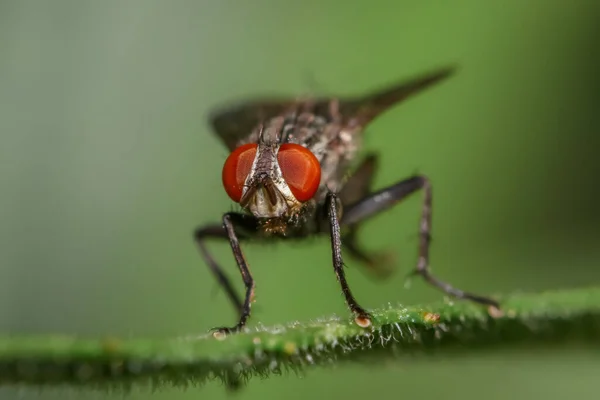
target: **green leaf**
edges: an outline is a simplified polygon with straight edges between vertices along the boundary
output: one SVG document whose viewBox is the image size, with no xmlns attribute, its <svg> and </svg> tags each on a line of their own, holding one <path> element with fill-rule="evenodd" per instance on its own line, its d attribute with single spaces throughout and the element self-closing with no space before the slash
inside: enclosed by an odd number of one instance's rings
<svg viewBox="0 0 600 400">
<path fill-rule="evenodd" d="M 219 339 L 210 334 L 164 340 L 153 339 L 83 338 L 60 336 L 0 336 L 0 384 L 4 386 L 13 384 L 33 386 L 67 386 L 126 389 L 134 385 L 149 385 L 154 388 L 172 385 L 200 384 L 213 379 L 222 380 L 232 389 L 256 375 L 265 376 L 290 370 L 304 370 L 314 365 L 349 362 L 381 362 L 391 357 L 401 360 L 408 355 L 447 352 L 463 354 L 489 348 L 541 345 L 565 346 L 571 343 L 600 344 L 600 288 L 584 288 L 533 294 L 515 294 L 502 299 L 502 313 L 494 312 L 468 302 L 445 302 L 425 306 L 395 307 L 372 310 L 373 320 L 369 328 L 360 328 L 350 316 L 343 318 L 324 318 L 309 322 L 270 327 L 249 328 L 244 332 Z"/>
</svg>

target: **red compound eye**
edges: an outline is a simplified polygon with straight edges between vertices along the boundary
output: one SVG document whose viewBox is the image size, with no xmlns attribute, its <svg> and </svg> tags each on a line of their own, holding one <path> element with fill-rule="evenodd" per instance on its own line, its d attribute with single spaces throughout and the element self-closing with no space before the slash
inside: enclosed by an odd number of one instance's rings
<svg viewBox="0 0 600 400">
<path fill-rule="evenodd" d="M 246 179 L 251 170 L 255 157 L 257 149 L 257 144 L 249 143 L 238 147 L 229 155 L 225 162 L 222 172 L 222 180 L 225 190 L 230 198 L 235 202 L 239 202 L 242 196 L 243 188 Z"/>
<path fill-rule="evenodd" d="M 319 162 L 313 153 L 306 148 L 297 144 L 287 143 L 280 146 L 277 157 L 281 172 L 292 193 L 298 201 L 303 202 L 311 199 L 314 195 L 319 187 L 321 176 L 321 170 Z"/>
</svg>

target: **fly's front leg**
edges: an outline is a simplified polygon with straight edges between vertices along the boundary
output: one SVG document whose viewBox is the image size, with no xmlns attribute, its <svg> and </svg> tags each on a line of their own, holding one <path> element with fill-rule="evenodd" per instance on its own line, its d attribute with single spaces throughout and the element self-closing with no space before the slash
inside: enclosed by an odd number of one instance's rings
<svg viewBox="0 0 600 400">
<path fill-rule="evenodd" d="M 326 205 L 329 220 L 332 252 L 332 258 L 334 271 L 340 284 L 348 307 L 355 315 L 355 320 L 358 325 L 362 327 L 368 327 L 371 323 L 371 318 L 364 308 L 360 306 L 352 294 L 345 277 L 344 267 L 342 255 L 342 246 L 340 228 L 337 212 L 338 203 L 336 194 L 330 192 L 327 194 Z"/>
<path fill-rule="evenodd" d="M 239 314 L 239 321 L 235 326 L 230 328 L 224 327 L 213 329 L 223 334 L 237 332 L 242 329 L 250 315 L 251 302 L 254 296 L 254 281 L 251 274 L 240 246 L 238 235 L 236 234 L 235 227 L 241 230 L 251 232 L 256 230 L 256 220 L 252 217 L 247 215 L 236 213 L 228 213 L 223 216 L 223 226 L 212 225 L 197 229 L 195 233 L 195 239 L 199 247 L 201 254 L 218 281 L 225 291 Z M 206 249 L 205 242 L 206 238 L 214 238 L 229 239 L 230 245 L 243 280 L 246 291 L 245 296 L 242 302 L 222 269 L 216 262 Z"/>
<path fill-rule="evenodd" d="M 342 226 L 352 225 L 373 215 L 388 209 L 411 194 L 418 190 L 424 190 L 424 198 L 422 208 L 422 213 L 419 228 L 419 249 L 418 262 L 413 274 L 419 274 L 429 283 L 451 296 L 462 299 L 467 299 L 482 304 L 499 308 L 499 303 L 492 299 L 460 290 L 439 279 L 432 274 L 428 266 L 429 258 L 429 249 L 431 238 L 432 188 L 429 180 L 426 176 L 417 175 L 378 191 L 347 207 L 341 221 Z"/>
<path fill-rule="evenodd" d="M 204 260 L 222 288 L 223 288 L 229 298 L 235 309 L 236 313 L 241 313 L 242 303 L 238 294 L 233 287 L 229 279 L 223 270 L 211 255 L 206 247 L 205 240 L 211 238 L 227 239 L 227 233 L 222 225 L 218 225 L 210 225 L 199 228 L 194 232 L 194 238 L 197 244 L 201 254 Z"/>
</svg>

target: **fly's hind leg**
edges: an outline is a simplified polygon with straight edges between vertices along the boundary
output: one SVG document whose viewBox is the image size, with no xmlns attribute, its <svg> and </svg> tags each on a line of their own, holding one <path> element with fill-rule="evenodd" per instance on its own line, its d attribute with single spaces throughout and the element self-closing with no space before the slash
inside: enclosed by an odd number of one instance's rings
<svg viewBox="0 0 600 400">
<path fill-rule="evenodd" d="M 363 249 L 359 243 L 358 234 L 360 226 L 360 221 L 356 223 L 346 226 L 342 238 L 343 247 L 351 257 L 362 263 L 366 268 L 368 272 L 379 278 L 387 278 L 393 271 L 393 267 L 396 262 L 393 251 L 387 251 L 369 252 Z M 377 169 L 378 161 L 376 154 L 370 153 L 365 158 L 345 184 L 339 194 L 339 198 L 343 205 L 346 207 L 360 201 L 368 195 L 371 189 L 374 175 Z"/>
<path fill-rule="evenodd" d="M 346 207 L 340 222 L 341 226 L 352 226 L 367 218 L 390 208 L 411 194 L 419 190 L 423 190 L 424 194 L 421 217 L 419 227 L 419 249 L 417 266 L 413 273 L 421 276 L 429 283 L 450 296 L 461 299 L 467 299 L 482 304 L 499 308 L 499 303 L 490 298 L 467 292 L 456 288 L 434 276 L 429 269 L 429 247 L 431 239 L 432 189 L 429 179 L 422 175 L 416 175 L 373 193 L 366 197 Z"/>
</svg>

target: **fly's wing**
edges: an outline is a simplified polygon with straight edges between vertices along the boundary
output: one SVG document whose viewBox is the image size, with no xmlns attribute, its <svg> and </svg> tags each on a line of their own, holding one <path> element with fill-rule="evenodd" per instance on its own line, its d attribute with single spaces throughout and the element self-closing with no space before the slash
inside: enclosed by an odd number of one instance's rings
<svg viewBox="0 0 600 400">
<path fill-rule="evenodd" d="M 217 109 L 209 115 L 209 121 L 216 133 L 228 148 L 228 149 L 233 150 L 239 141 L 250 134 L 257 125 L 290 109 L 295 102 L 290 99 L 285 99 L 259 99 L 244 101 L 238 103 L 230 106 Z"/>
<path fill-rule="evenodd" d="M 209 121 L 216 133 L 230 150 L 233 150 L 239 141 L 250 134 L 257 125 L 274 117 L 299 108 L 306 110 L 310 109 L 314 114 L 330 118 L 330 106 L 332 99 L 328 98 L 305 99 L 305 100 L 286 98 L 259 99 L 249 100 L 215 110 L 209 117 Z M 409 80 L 384 90 L 377 91 L 368 95 L 349 98 L 339 100 L 339 112 L 345 125 L 363 127 L 392 106 L 436 83 L 451 75 L 455 68 L 445 68 Z"/>
<path fill-rule="evenodd" d="M 400 83 L 389 88 L 373 92 L 368 95 L 345 99 L 341 99 L 339 103 L 339 111 L 346 126 L 364 127 L 375 118 L 393 106 L 452 75 L 455 71 L 455 67 L 446 67 L 413 78 Z"/>
</svg>

